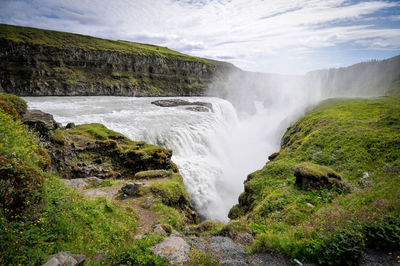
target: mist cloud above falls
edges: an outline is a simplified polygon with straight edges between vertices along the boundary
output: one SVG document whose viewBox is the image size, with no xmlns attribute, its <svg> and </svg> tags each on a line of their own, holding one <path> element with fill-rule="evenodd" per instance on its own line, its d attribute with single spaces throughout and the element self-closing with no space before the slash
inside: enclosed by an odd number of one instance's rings
<svg viewBox="0 0 400 266">
<path fill-rule="evenodd" d="M 269 74 L 249 72 L 242 71 L 234 68 L 230 69 L 229 74 L 215 81 L 209 88 L 209 94 L 224 98 L 231 102 L 235 108 L 239 118 L 235 126 L 229 129 L 229 134 L 223 137 L 225 153 L 224 157 L 228 159 L 226 164 L 222 165 L 222 174 L 216 185 L 219 189 L 220 197 L 224 199 L 225 211 L 229 210 L 231 206 L 237 202 L 238 195 L 243 191 L 243 182 L 247 175 L 263 167 L 267 161 L 267 156 L 280 150 L 281 139 L 287 128 L 308 110 L 323 100 L 332 97 L 367 97 L 384 95 L 389 92 L 393 84 L 400 84 L 400 56 L 387 60 L 362 63 L 346 68 L 322 70 L 311 72 L 301 76 Z"/>
</svg>

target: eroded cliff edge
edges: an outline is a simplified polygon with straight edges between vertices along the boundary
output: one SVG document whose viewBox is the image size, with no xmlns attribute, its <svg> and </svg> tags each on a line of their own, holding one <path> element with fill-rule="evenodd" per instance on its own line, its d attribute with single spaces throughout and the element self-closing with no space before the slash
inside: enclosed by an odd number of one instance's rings
<svg viewBox="0 0 400 266">
<path fill-rule="evenodd" d="M 222 79 L 231 70 L 236 69 L 232 64 L 190 56 L 162 47 L 122 41 L 113 41 L 75 34 L 8 25 L 0 24 L 0 92 L 12 93 L 22 96 L 84 96 L 93 95 L 134 96 L 204 96 L 207 87 L 214 80 Z"/>
</svg>

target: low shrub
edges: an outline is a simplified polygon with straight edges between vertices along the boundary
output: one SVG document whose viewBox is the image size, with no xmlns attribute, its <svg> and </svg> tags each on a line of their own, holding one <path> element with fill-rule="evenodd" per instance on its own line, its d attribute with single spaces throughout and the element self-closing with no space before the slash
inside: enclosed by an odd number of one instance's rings
<svg viewBox="0 0 400 266">
<path fill-rule="evenodd" d="M 137 224 L 136 214 L 133 209 L 118 206 L 113 204 L 104 198 L 100 198 L 93 200 L 86 199 L 48 173 L 43 184 L 43 197 L 42 204 L 29 205 L 36 213 L 35 217 L 12 213 L 16 219 L 7 219 L 4 213 L 0 213 L 0 264 L 9 265 L 37 265 L 46 262 L 46 256 L 52 254 L 67 250 L 75 254 L 84 254 L 89 258 L 96 253 L 106 250 L 111 251 L 123 244 L 132 241 Z"/>
<path fill-rule="evenodd" d="M 189 252 L 188 255 L 190 260 L 184 265 L 191 266 L 216 266 L 220 265 L 220 264 L 217 259 L 212 256 L 213 255 L 208 254 L 203 251 L 196 249 L 192 248 Z"/>
<path fill-rule="evenodd" d="M 11 212 L 23 212 L 29 205 L 40 203 L 43 178 L 43 169 L 47 164 L 48 157 L 46 157 L 47 153 L 39 147 L 36 136 L 26 130 L 26 127 L 18 121 L 14 121 L 12 117 L 2 112 L 0 112 L 0 196 L 0 208 L 4 208 L 8 217 Z"/>
<path fill-rule="evenodd" d="M 168 261 L 164 258 L 159 257 L 154 255 L 150 248 L 152 246 L 161 241 L 163 237 L 157 236 L 153 236 L 151 235 L 143 239 L 136 240 L 132 243 L 128 245 L 120 247 L 113 251 L 108 253 L 103 265 L 120 265 L 122 264 L 127 265 L 168 265 Z"/>
<path fill-rule="evenodd" d="M 0 101 L 1 101 L 7 104 L 12 107 L 21 115 L 26 112 L 27 109 L 27 105 L 26 101 L 19 97 L 11 94 L 0 94 Z"/>
</svg>

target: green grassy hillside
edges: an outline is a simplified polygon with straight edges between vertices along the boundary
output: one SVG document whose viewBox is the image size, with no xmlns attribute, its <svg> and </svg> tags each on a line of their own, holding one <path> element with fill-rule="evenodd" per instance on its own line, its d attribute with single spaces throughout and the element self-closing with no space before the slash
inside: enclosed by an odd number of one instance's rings
<svg viewBox="0 0 400 266">
<path fill-rule="evenodd" d="M 46 256 L 67 250 L 75 254 L 86 254 L 88 264 L 99 265 L 91 259 L 94 254 L 104 251 L 108 252 L 103 264 L 108 265 L 121 263 L 139 265 L 167 265 L 167 261 L 154 255 L 149 248 L 162 240 L 162 236 L 153 235 L 151 232 L 139 240 L 134 239 L 140 215 L 134 207 L 101 197 L 92 200 L 64 184 L 59 178 L 60 173 L 50 170 L 51 159 L 48 152 L 35 134 L 24 125 L 19 118 L 26 110 L 26 104 L 22 99 L 12 95 L 0 94 L 0 265 L 41 265 L 48 260 Z M 164 171 L 172 176 L 161 183 L 154 182 L 141 194 L 154 197 L 154 212 L 160 222 L 178 229 L 183 226 L 186 221 L 185 215 L 178 204 L 184 204 L 182 197 L 188 202 L 188 196 L 183 184 L 182 178 L 178 173 Z M 51 137 L 57 139 L 59 146 L 61 141 L 69 141 L 68 137 L 75 138 L 79 137 L 91 138 L 98 142 L 113 137 L 122 142 L 121 149 L 131 148 L 137 151 L 141 146 L 145 152 L 155 152 L 159 147 L 141 142 L 135 142 L 98 124 L 77 126 L 67 133 L 59 129 Z M 109 179 L 105 184 L 112 184 L 119 181 Z"/>
<path fill-rule="evenodd" d="M 191 56 L 163 47 L 154 45 L 131 42 L 127 41 L 103 39 L 89 36 L 64 32 L 17 26 L 2 24 L 0 24 L 0 39 L 5 39 L 15 42 L 55 47 L 62 49 L 75 48 L 79 48 L 85 50 L 90 50 L 113 51 L 127 54 L 151 56 L 156 56 L 166 58 L 175 58 L 181 60 L 208 63 L 206 59 Z"/>
<path fill-rule="evenodd" d="M 281 150 L 278 156 L 266 164 L 262 169 L 251 174 L 245 184 L 245 192 L 240 195 L 239 203 L 230 210 L 230 217 L 248 222 L 256 237 L 256 242 L 253 246 L 253 251 L 276 249 L 290 257 L 305 260 L 312 260 L 335 265 L 356 263 L 361 251 L 366 247 L 379 248 L 387 250 L 400 248 L 400 96 L 367 99 L 334 99 L 325 101 L 291 126 L 283 137 Z M 307 191 L 295 186 L 295 167 L 309 167 L 309 173 L 317 173 L 321 175 L 330 171 L 341 176 L 343 187 L 335 186 L 328 188 Z"/>
</svg>

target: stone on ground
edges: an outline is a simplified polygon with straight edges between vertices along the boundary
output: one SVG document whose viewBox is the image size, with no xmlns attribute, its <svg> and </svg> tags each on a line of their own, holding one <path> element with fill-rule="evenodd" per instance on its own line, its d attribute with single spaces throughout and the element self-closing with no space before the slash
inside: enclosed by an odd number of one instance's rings
<svg viewBox="0 0 400 266">
<path fill-rule="evenodd" d="M 129 196 L 137 195 L 138 192 L 140 187 L 144 186 L 144 184 L 142 183 L 127 183 L 123 185 L 121 189 L 123 193 Z"/>
<path fill-rule="evenodd" d="M 190 249 L 189 245 L 184 239 L 180 237 L 171 236 L 166 238 L 161 242 L 155 246 L 151 248 L 155 255 L 165 258 L 172 264 L 181 265 L 189 261 L 187 254 Z"/>
<path fill-rule="evenodd" d="M 86 259 L 85 255 L 80 255 L 73 254 L 68 251 L 64 251 L 66 252 L 60 252 L 56 254 L 48 256 L 49 260 L 49 261 L 42 265 L 45 266 L 57 266 L 61 265 L 70 266 L 79 266 L 83 265 Z"/>
</svg>

